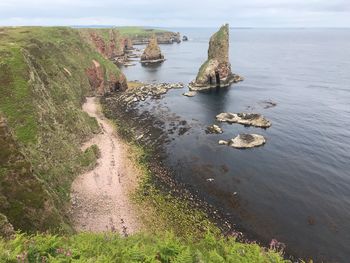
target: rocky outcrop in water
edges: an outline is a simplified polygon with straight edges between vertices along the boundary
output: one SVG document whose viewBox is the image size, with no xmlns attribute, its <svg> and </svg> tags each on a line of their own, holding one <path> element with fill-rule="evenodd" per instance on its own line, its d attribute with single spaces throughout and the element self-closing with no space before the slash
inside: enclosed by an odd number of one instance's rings
<svg viewBox="0 0 350 263">
<path fill-rule="evenodd" d="M 121 73 L 118 75 L 111 73 L 110 72 L 108 80 L 105 80 L 105 71 L 98 61 L 94 60 L 92 62 L 92 66 L 87 69 L 86 72 L 92 91 L 97 95 L 103 95 L 108 92 L 120 91 L 124 91 L 128 88 L 127 83 L 125 76 Z"/>
<path fill-rule="evenodd" d="M 202 90 L 207 89 L 213 87 L 227 87 L 233 83 L 238 82 L 243 80 L 240 76 L 236 75 L 231 72 L 231 65 L 229 61 L 229 25 L 227 24 L 222 26 L 219 31 L 214 34 L 210 39 L 208 53 L 208 60 L 202 65 L 194 82 L 190 83 L 190 90 Z"/>
<path fill-rule="evenodd" d="M 270 121 L 260 114 L 252 113 L 222 113 L 218 115 L 217 114 L 216 119 L 221 122 L 226 122 L 231 124 L 234 123 L 242 124 L 242 125 L 258 127 L 263 128 L 268 128 L 272 125 Z"/>
<path fill-rule="evenodd" d="M 197 92 L 195 91 L 190 91 L 183 93 L 183 96 L 189 97 L 193 97 L 196 96 Z"/>
<path fill-rule="evenodd" d="M 141 57 L 141 62 L 144 63 L 158 63 L 164 61 L 164 57 L 161 52 L 161 50 L 157 42 L 157 40 L 154 36 L 150 41 L 143 53 Z"/>
<path fill-rule="evenodd" d="M 240 149 L 244 149 L 257 147 L 265 144 L 266 142 L 265 138 L 263 136 L 255 134 L 239 134 L 238 136 L 228 141 L 220 140 L 219 143 L 221 145 L 226 145 L 235 148 Z"/>
<path fill-rule="evenodd" d="M 206 133 L 209 134 L 222 134 L 223 132 L 223 130 L 217 125 L 213 124 L 213 125 L 208 126 L 206 130 Z"/>
</svg>

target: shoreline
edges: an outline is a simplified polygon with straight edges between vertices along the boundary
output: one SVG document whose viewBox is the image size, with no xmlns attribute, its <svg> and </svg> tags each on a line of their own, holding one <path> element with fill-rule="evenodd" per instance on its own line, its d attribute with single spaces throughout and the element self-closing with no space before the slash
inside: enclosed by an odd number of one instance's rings
<svg viewBox="0 0 350 263">
<path fill-rule="evenodd" d="M 176 181 L 174 171 L 172 171 L 163 163 L 164 157 L 162 144 L 167 142 L 167 135 L 164 135 L 165 131 L 158 127 L 152 125 L 158 121 L 150 112 L 142 113 L 138 112 L 138 106 L 134 104 L 129 107 L 123 104 L 118 98 L 123 93 L 117 94 L 103 97 L 101 102 L 105 116 L 110 119 L 119 124 L 118 133 L 128 144 L 135 144 L 146 151 L 149 151 L 147 160 L 142 160 L 143 164 L 151 175 L 150 179 L 154 187 L 161 191 L 161 195 L 171 195 L 175 200 L 178 199 L 191 211 L 200 211 L 205 219 L 214 227 L 213 229 L 216 233 L 225 237 L 233 237 L 239 242 L 247 244 L 256 243 L 261 247 L 266 248 L 270 246 L 272 241 L 257 235 L 247 229 L 240 226 L 239 222 L 232 222 L 232 218 L 219 209 L 208 203 L 196 194 L 196 190 L 192 187 L 188 186 Z M 284 258 L 296 262 L 301 259 L 296 258 L 293 253 L 288 252 L 288 246 L 283 252 Z M 151 136 L 146 139 L 145 131 L 149 132 Z M 157 139 L 158 136 L 158 141 L 156 145 L 149 143 Z M 285 245 L 273 239 L 283 248 Z M 150 100 L 156 100 L 162 98 L 150 98 Z"/>
</svg>

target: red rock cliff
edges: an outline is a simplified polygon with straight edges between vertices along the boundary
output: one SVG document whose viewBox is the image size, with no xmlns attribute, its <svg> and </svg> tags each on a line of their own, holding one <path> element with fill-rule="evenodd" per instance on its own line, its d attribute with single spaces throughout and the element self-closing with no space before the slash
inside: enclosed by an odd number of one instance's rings
<svg viewBox="0 0 350 263">
<path fill-rule="evenodd" d="M 99 62 L 93 59 L 91 67 L 89 67 L 86 71 L 89 82 L 93 91 L 98 95 L 104 95 L 105 93 L 117 91 L 123 91 L 127 89 L 128 88 L 127 83 L 125 76 L 121 72 L 118 76 L 116 73 L 109 73 L 108 79 L 106 81 L 105 76 L 105 69 L 101 66 Z"/>
</svg>

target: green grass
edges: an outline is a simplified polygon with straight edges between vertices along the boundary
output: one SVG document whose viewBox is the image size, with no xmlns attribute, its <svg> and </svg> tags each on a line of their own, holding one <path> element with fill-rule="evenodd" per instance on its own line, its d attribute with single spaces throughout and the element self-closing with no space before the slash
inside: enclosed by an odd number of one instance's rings
<svg viewBox="0 0 350 263">
<path fill-rule="evenodd" d="M 15 123 L 15 133 L 19 140 L 25 143 L 35 142 L 37 134 L 38 124 L 33 116 L 33 112 L 35 111 L 31 97 L 31 91 L 28 87 L 28 77 L 29 79 L 27 68 L 24 62 L 24 59 L 20 52 L 20 47 L 14 46 L 8 46 L 10 47 L 0 49 L 1 62 L 0 63 L 0 71 L 1 89 L 0 108 L 4 113 L 10 122 Z"/>
<path fill-rule="evenodd" d="M 276 263 L 289 261 L 283 260 L 279 252 L 270 250 L 265 250 L 255 244 L 244 244 L 236 242 L 234 238 L 217 238 L 210 234 L 208 234 L 201 239 L 181 239 L 176 237 L 171 233 L 167 232 L 163 236 L 138 234 L 125 238 L 113 233 L 101 234 L 84 233 L 76 235 L 66 236 L 59 236 L 40 234 L 30 236 L 23 234 L 17 234 L 15 239 L 8 241 L 0 240 L 0 262 L 18 262 L 91 262 L 95 263 L 102 262 L 170 262 L 188 263 L 197 262 L 235 262 L 233 263 L 245 262 L 264 263 L 271 262 Z"/>
<path fill-rule="evenodd" d="M 204 73 L 205 73 L 205 71 L 210 61 L 208 60 L 204 62 L 201 66 L 198 73 L 198 77 L 196 78 L 202 78 Z"/>
</svg>

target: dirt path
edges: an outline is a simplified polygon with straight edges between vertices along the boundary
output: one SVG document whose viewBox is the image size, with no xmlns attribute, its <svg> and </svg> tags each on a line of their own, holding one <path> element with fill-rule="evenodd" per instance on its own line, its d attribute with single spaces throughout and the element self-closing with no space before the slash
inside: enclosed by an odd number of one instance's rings
<svg viewBox="0 0 350 263">
<path fill-rule="evenodd" d="M 102 133 L 98 134 L 83 146 L 83 150 L 94 144 L 98 146 L 101 152 L 101 156 L 96 167 L 92 170 L 79 176 L 73 183 L 71 196 L 72 202 L 72 213 L 74 226 L 77 231 L 85 231 L 98 232 L 111 231 L 118 232 L 123 235 L 128 235 L 138 231 L 140 226 L 135 207 L 131 203 L 129 197 L 129 193 L 134 190 L 137 185 L 139 173 L 128 157 L 126 146 L 114 132 L 113 126 L 109 122 L 101 113 L 97 99 L 91 96 L 83 106 L 83 110 L 87 112 L 90 116 L 95 117 L 102 129 Z"/>
</svg>

